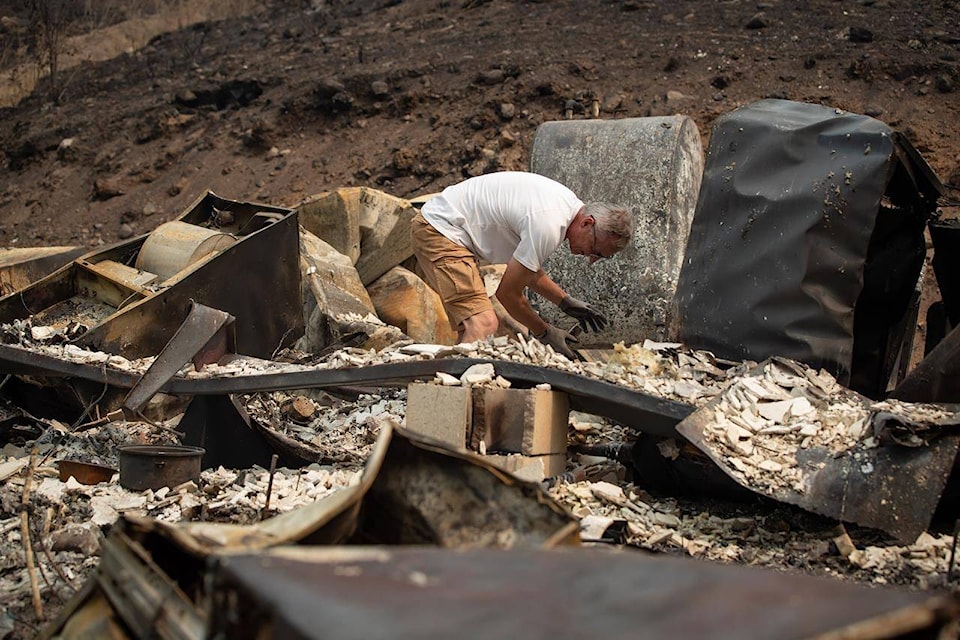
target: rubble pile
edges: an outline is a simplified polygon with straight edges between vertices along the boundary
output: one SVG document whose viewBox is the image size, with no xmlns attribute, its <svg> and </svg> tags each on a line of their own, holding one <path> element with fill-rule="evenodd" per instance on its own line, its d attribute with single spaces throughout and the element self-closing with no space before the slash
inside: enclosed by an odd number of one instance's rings
<svg viewBox="0 0 960 640">
<path fill-rule="evenodd" d="M 877 584 L 893 584 L 923 589 L 946 587 L 953 540 L 951 535 L 924 533 L 911 545 L 886 544 L 869 531 L 858 532 L 868 541 L 856 547 L 844 545 L 834 538 L 850 539 L 845 533 L 838 535 L 836 523 L 798 510 L 750 505 L 731 515 L 730 505 L 657 498 L 630 484 L 614 484 L 607 481 L 585 482 L 558 484 L 549 493 L 581 520 L 581 536 L 585 541 L 626 544 L 654 552 L 674 553 L 712 561 L 794 570 Z"/>
<path fill-rule="evenodd" d="M 251 417 L 279 433 L 295 439 L 316 453 L 317 457 L 327 461 L 361 468 L 367 458 L 383 424 L 389 422 L 399 426 L 403 423 L 405 411 L 405 390 L 388 391 L 382 396 L 361 394 L 355 402 L 346 402 L 320 392 L 311 397 L 280 392 L 248 395 L 243 397 L 244 406 Z"/>
<path fill-rule="evenodd" d="M 799 363 L 781 360 L 766 363 L 756 370 L 733 381 L 712 405 L 714 419 L 707 424 L 705 432 L 716 448 L 724 452 L 725 467 L 736 477 L 769 494 L 788 489 L 801 494 L 806 492 L 809 478 L 798 455 L 803 450 L 817 447 L 825 450 L 834 457 L 849 455 L 859 459 L 866 450 L 875 449 L 880 443 L 879 435 L 871 431 L 872 417 L 881 412 L 895 416 L 914 424 L 936 424 L 950 418 L 951 413 L 936 405 L 917 403 L 904 403 L 893 400 L 874 402 L 840 386 L 832 376 L 822 370 L 818 372 Z M 871 463 L 865 459 L 860 470 L 866 474 L 872 473 Z"/>
<path fill-rule="evenodd" d="M 383 428 L 406 425 L 407 389 L 384 388 L 349 401 L 314 388 L 237 395 L 238 403 L 261 431 L 271 432 L 272 444 L 316 463 L 299 468 L 206 469 L 197 480 L 155 490 L 131 491 L 120 485 L 118 476 L 95 485 L 80 484 L 74 477 L 62 481 L 55 462 L 66 459 L 118 468 L 118 447 L 128 444 L 180 444 L 175 432 L 180 415 L 158 423 L 91 421 L 74 426 L 23 416 L 23 424 L 10 429 L 0 462 L 0 545 L 4 559 L 0 567 L 0 608 L 22 620 L 38 590 L 49 615 L 97 569 L 102 541 L 123 513 L 170 523 L 193 522 L 249 524 L 307 505 L 357 482 Z M 871 401 L 839 385 L 831 375 L 788 360 L 731 362 L 673 343 L 616 344 L 605 352 L 583 350 L 584 361 L 571 361 L 533 339 L 519 335 L 450 346 L 391 339 L 381 348 L 345 347 L 309 355 L 289 348 L 269 360 L 239 356 L 197 369 L 188 363 L 177 374 L 180 378 L 197 379 L 333 370 L 439 359 L 474 359 L 509 362 L 557 370 L 691 406 L 708 419 L 703 434 L 720 467 L 747 487 L 768 495 L 805 491 L 805 450 L 819 449 L 840 457 L 876 448 L 884 435 L 874 429 L 873 418 L 886 413 L 920 429 L 893 434 L 910 444 L 923 444 L 923 425 L 937 425 L 951 414 L 934 405 Z M 581 538 L 588 544 L 612 544 L 730 564 L 752 565 L 836 577 L 851 581 L 929 589 L 947 588 L 954 538 L 944 533 L 924 532 L 913 544 L 902 545 L 875 529 L 838 530 L 837 522 L 788 505 L 764 502 L 735 505 L 719 500 L 655 496 L 632 483 L 629 465 L 620 455 L 640 434 L 634 426 L 575 411 L 569 413 L 566 449 L 540 486 L 580 521 Z M 143 376 L 157 360 L 154 356 L 132 359 L 84 348 L 69 342 L 87 329 L 75 323 L 47 322 L 36 317 L 0 325 L 1 341 L 54 359 Z M 512 384 L 490 363 L 474 365 L 460 376 L 439 372 L 431 382 L 443 386 L 509 388 Z M 673 439 L 657 444 L 664 458 L 675 460 L 681 449 Z M 29 540 L 23 538 L 21 505 L 29 502 Z M 37 579 L 25 561 L 27 544 L 33 545 Z M 375 317 L 340 318 L 374 323 Z"/>
<path fill-rule="evenodd" d="M 620 542 L 650 550 L 679 553 L 710 560 L 817 571 L 869 582 L 902 584 L 925 588 L 944 584 L 952 537 L 924 534 L 913 546 L 868 544 L 844 557 L 830 548 L 832 523 L 785 525 L 780 516 L 757 516 L 754 510 L 743 516 L 714 515 L 702 504 L 685 506 L 675 499 L 658 499 L 629 484 L 618 482 L 618 473 L 609 472 L 601 482 L 558 482 L 549 493 L 581 520 L 582 534 L 585 540 L 600 540 L 613 524 L 622 523 Z M 199 482 L 156 491 L 132 492 L 120 487 L 115 476 L 110 482 L 86 487 L 71 479 L 61 483 L 51 462 L 57 459 L 75 459 L 116 465 L 116 446 L 132 441 L 156 443 L 170 442 L 170 435 L 142 423 L 114 423 L 72 434 L 61 426 L 39 440 L 34 493 L 35 514 L 53 510 L 53 515 L 30 525 L 52 554 L 39 560 L 48 575 L 57 575 L 50 564 L 57 563 L 61 572 L 78 580 L 97 565 L 78 545 L 89 545 L 124 512 L 145 515 L 169 522 L 185 520 L 248 523 L 262 518 L 270 472 L 264 469 L 203 471 Z M 270 513 L 287 511 L 320 498 L 354 480 L 384 419 L 403 421 L 405 391 L 396 390 L 387 397 L 364 395 L 354 402 L 279 392 L 246 396 L 243 403 L 251 415 L 327 452 L 341 451 L 342 462 L 328 466 L 312 465 L 299 470 L 277 469 L 273 482 Z M 23 488 L 22 476 L 11 475 L 0 490 L 0 501 L 6 513 L 0 524 L 10 534 L 3 546 L 7 565 L 3 577 L 5 593 L 27 595 L 16 512 Z M 630 430 L 596 416 L 572 412 L 571 432 L 592 443 L 628 439 Z M 317 413 L 304 425 L 289 419 L 285 406 L 300 398 L 311 400 Z M 2 467 L 19 459 L 21 471 L 30 452 L 8 445 Z M 572 459 L 570 468 L 585 461 Z"/>
<path fill-rule="evenodd" d="M 625 346 L 621 343 L 614 345 L 613 357 L 604 361 L 571 361 L 535 340 L 519 335 L 514 339 L 504 336 L 453 346 L 416 344 L 402 340 L 380 350 L 352 347 L 336 350 L 320 361 L 308 363 L 262 361 L 240 358 L 224 364 L 211 364 L 198 371 L 188 364 L 180 373 L 183 377 L 198 378 L 368 366 L 437 358 L 469 358 L 501 360 L 552 368 L 619 385 L 658 397 L 700 406 L 716 396 L 730 381 L 756 364 L 749 361 L 734 364 L 720 361 L 707 351 L 683 349 L 679 344 L 646 341 L 641 345 Z M 54 344 L 29 340 L 22 328 L 3 325 L 3 334 L 22 336 L 21 344 L 33 351 L 75 363 L 100 365 L 122 371 L 143 374 L 155 359 L 147 357 L 131 361 L 119 356 L 87 350 L 72 344 Z M 288 353 L 283 354 L 287 359 L 305 361 L 311 358 Z"/>
<path fill-rule="evenodd" d="M 0 459 L 0 526 L 0 607 L 19 619 L 30 606 L 31 584 L 24 558 L 25 543 L 21 531 L 20 506 L 24 498 L 26 471 L 32 468 L 31 483 L 26 498 L 30 504 L 29 531 L 39 577 L 39 593 L 49 613 L 54 612 L 98 567 L 100 543 L 121 514 L 145 516 L 164 522 L 196 521 L 247 524 L 307 505 L 357 481 L 363 461 L 328 465 L 313 464 L 297 469 L 277 468 L 272 476 L 265 468 L 203 470 L 198 482 L 189 481 L 178 486 L 133 492 L 120 486 L 118 473 L 107 482 L 91 485 L 81 484 L 72 476 L 62 481 L 55 462 L 61 459 L 94 462 L 117 468 L 117 447 L 126 444 L 172 444 L 171 434 L 146 423 L 118 422 L 75 433 L 58 423 L 49 427 L 27 448 L 7 444 Z M 373 401 L 352 408 L 346 403 L 339 409 L 344 422 L 362 426 Z M 0 638 L 6 635 L 0 621 Z"/>
</svg>

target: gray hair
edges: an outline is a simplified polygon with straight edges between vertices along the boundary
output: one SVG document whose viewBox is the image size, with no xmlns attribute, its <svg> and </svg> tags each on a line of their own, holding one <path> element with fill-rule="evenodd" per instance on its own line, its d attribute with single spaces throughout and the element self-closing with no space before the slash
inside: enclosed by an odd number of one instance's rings
<svg viewBox="0 0 960 640">
<path fill-rule="evenodd" d="M 631 212 L 627 207 L 600 202 L 590 202 L 584 204 L 583 215 L 593 217 L 596 222 L 596 227 L 602 234 L 615 236 L 617 239 L 615 245 L 618 251 L 623 249 L 630 241 L 633 235 L 633 217 Z"/>
</svg>

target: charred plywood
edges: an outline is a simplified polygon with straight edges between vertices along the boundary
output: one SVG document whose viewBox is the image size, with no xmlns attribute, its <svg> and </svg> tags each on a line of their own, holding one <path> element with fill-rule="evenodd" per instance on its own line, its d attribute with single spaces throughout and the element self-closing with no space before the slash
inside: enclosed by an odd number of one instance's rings
<svg viewBox="0 0 960 640">
<path fill-rule="evenodd" d="M 237 318 L 237 350 L 242 353 L 265 358 L 293 342 L 303 331 L 296 214 L 289 209 L 225 199 L 207 191 L 173 222 L 154 232 L 86 255 L 15 294 L 0 299 L 0 323 L 30 320 L 32 328 L 44 327 L 44 334 L 54 340 L 134 358 L 155 355 L 168 342 L 189 312 L 191 300 L 226 312 Z"/>
</svg>

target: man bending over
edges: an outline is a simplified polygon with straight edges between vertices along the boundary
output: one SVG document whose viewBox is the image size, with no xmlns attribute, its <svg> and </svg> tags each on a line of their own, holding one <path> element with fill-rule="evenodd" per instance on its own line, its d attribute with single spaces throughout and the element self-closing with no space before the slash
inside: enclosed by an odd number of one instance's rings
<svg viewBox="0 0 960 640">
<path fill-rule="evenodd" d="M 609 258 L 625 247 L 632 237 L 632 218 L 628 208 L 598 202 L 584 203 L 567 187 L 544 176 L 522 172 L 500 172 L 475 177 L 449 187 L 426 203 L 411 222 L 415 254 L 430 286 L 439 293 L 452 326 L 457 330 L 459 342 L 472 342 L 494 334 L 498 327 L 498 319 L 486 292 L 479 269 L 478 258 L 493 264 L 507 264 L 495 296 L 510 315 L 527 327 L 535 338 L 572 360 L 575 356 L 567 341 L 576 339 L 567 331 L 547 323 L 534 311 L 523 292 L 528 287 L 577 320 L 584 330 L 602 330 L 607 324 L 606 318 L 589 304 L 567 295 L 542 269 L 543 262 L 566 239 L 573 254 L 586 256 L 591 264 L 602 258 Z"/>
</svg>

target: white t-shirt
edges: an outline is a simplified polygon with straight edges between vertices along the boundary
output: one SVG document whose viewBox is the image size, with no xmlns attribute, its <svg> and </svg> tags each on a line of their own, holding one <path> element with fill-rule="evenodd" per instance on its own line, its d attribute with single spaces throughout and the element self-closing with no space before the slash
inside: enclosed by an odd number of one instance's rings
<svg viewBox="0 0 960 640">
<path fill-rule="evenodd" d="M 544 261 L 563 242 L 568 226 L 584 203 L 568 188 L 544 176 L 523 172 L 498 172 L 472 178 L 447 188 L 424 204 L 421 211 L 424 218 L 444 236 L 492 264 L 505 264 L 512 257 L 529 270 L 539 272 Z"/>
</svg>

